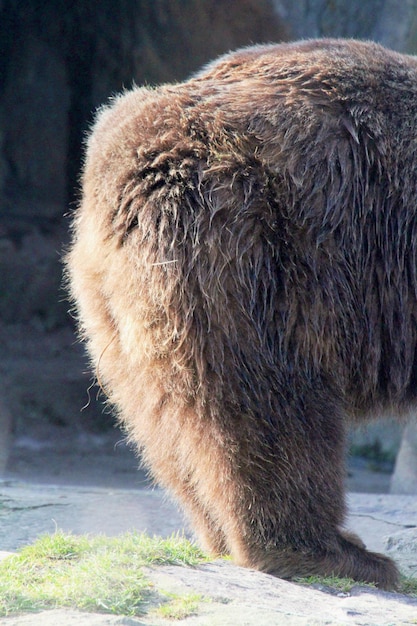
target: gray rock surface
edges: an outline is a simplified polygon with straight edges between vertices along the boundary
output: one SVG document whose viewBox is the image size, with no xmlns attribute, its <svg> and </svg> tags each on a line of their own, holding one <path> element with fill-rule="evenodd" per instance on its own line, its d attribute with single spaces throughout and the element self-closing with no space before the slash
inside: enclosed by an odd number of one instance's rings
<svg viewBox="0 0 417 626">
<path fill-rule="evenodd" d="M 225 562 L 215 562 L 193 570 L 182 568 L 165 567 L 154 571 L 153 579 L 156 584 L 174 593 L 197 591 L 212 600 L 201 604 L 198 616 L 187 618 L 187 624 L 199 626 L 211 624 L 226 626 L 274 626 L 281 624 L 294 626 L 355 625 L 381 626 L 411 624 L 417 616 L 417 600 L 393 594 L 355 587 L 349 593 L 331 594 L 278 579 L 268 575 L 237 567 Z"/>
<path fill-rule="evenodd" d="M 412 528 L 408 528 L 402 531 L 397 532 L 387 538 L 385 549 L 386 554 L 399 563 L 401 563 L 402 572 L 409 577 L 417 577 L 417 529 L 415 526 Z"/>
<path fill-rule="evenodd" d="M 24 615 L 16 617 L 6 618 L 0 619 L 0 624 L 6 626 L 138 626 L 145 625 L 145 623 L 137 619 L 126 617 L 109 615 L 85 613 L 69 610 L 52 610 L 36 615 Z"/>
<path fill-rule="evenodd" d="M 0 481 L 0 550 L 13 551 L 33 541 L 40 535 L 53 532 L 58 528 L 66 532 L 102 534 L 112 536 L 129 531 L 145 531 L 152 535 L 168 536 L 184 527 L 184 522 L 178 510 L 159 489 L 152 490 L 147 488 L 135 490 L 89 488 L 26 484 Z"/>
</svg>

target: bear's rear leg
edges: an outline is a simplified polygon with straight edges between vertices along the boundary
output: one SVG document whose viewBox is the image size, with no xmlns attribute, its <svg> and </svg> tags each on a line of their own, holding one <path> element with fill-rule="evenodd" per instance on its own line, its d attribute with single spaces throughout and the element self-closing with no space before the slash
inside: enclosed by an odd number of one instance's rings
<svg viewBox="0 0 417 626">
<path fill-rule="evenodd" d="M 206 520 L 216 520 L 216 525 L 221 531 L 220 545 L 225 543 L 235 562 L 285 578 L 314 575 L 348 577 L 360 581 L 374 583 L 385 589 L 395 588 L 398 581 L 398 572 L 393 562 L 383 555 L 368 552 L 358 538 L 342 531 L 344 516 L 344 449 L 343 423 L 339 418 L 322 418 L 312 406 L 307 412 L 304 404 L 304 417 L 285 415 L 281 424 L 269 425 L 261 419 L 242 419 L 239 429 L 230 428 L 205 441 L 198 451 L 198 465 L 189 471 L 193 479 L 194 490 L 191 504 L 189 488 L 184 490 L 180 497 L 194 520 L 196 531 L 204 534 L 204 517 L 200 511 L 206 511 Z M 199 514 L 196 520 L 196 498 L 199 502 Z M 208 532 L 214 532 L 212 524 Z"/>
</svg>

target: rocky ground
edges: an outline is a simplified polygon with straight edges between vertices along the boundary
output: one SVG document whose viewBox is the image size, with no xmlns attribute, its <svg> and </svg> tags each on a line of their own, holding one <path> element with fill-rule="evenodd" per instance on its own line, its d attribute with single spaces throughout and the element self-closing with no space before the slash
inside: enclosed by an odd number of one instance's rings
<svg viewBox="0 0 417 626">
<path fill-rule="evenodd" d="M 417 623 L 417 599 L 357 586 L 348 592 L 337 592 L 321 587 L 307 587 L 277 579 L 267 575 L 236 567 L 230 562 L 216 561 L 196 568 L 173 567 L 154 567 L 147 572 L 157 590 L 178 595 L 197 594 L 201 599 L 195 614 L 177 622 L 186 626 L 275 626 L 281 624 L 292 626 L 403 626 Z M 0 482 L 0 516 L 2 520 L 0 535 L 0 548 L 9 552 L 31 541 L 40 533 L 51 532 L 57 527 L 66 531 L 114 534 L 132 529 L 143 530 L 166 536 L 185 527 L 182 517 L 176 508 L 159 489 L 152 490 L 144 484 L 134 489 L 122 489 L 118 487 L 64 486 L 31 483 L 8 479 Z M 415 497 L 365 494 L 350 494 L 348 527 L 361 535 L 370 549 L 385 551 L 395 558 L 404 572 L 409 575 L 417 573 L 417 536 L 415 524 L 417 517 L 417 501 Z M 163 619 L 146 616 L 135 618 L 83 613 L 71 610 L 55 610 L 32 615 L 23 615 L 0 619 L 1 626 L 108 626 L 118 624 L 128 626 L 159 626 L 170 623 Z"/>
</svg>

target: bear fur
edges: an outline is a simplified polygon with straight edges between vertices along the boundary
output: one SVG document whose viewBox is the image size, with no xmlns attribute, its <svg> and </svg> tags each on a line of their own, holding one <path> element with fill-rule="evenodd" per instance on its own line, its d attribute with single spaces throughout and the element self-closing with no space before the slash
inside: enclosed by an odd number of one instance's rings
<svg viewBox="0 0 417 626">
<path fill-rule="evenodd" d="M 82 200 L 74 218 L 72 244 L 66 260 L 71 292 L 96 375 L 156 481 L 170 490 L 181 503 L 206 549 L 215 554 L 230 553 L 237 563 L 283 577 L 332 574 L 375 583 L 383 588 L 394 588 L 399 577 L 395 565 L 383 555 L 368 552 L 358 538 L 345 532 L 344 468 L 346 423 L 389 411 L 404 413 L 414 405 L 417 391 L 417 59 L 386 50 L 377 44 L 346 40 L 319 40 L 279 45 L 255 46 L 224 56 L 182 84 L 136 88 L 117 97 L 100 111 L 89 139 L 82 183 Z"/>
</svg>

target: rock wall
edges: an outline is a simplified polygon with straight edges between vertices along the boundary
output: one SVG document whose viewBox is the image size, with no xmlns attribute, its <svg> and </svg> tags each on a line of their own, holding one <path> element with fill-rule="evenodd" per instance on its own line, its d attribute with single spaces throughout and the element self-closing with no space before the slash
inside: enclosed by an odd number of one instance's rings
<svg viewBox="0 0 417 626">
<path fill-rule="evenodd" d="M 417 49 L 417 3 L 413 0 L 365 0 L 296 0 L 272 0 L 276 12 L 285 23 L 291 34 L 291 38 L 328 37 L 349 37 L 374 40 L 399 51 L 407 51 L 411 53 Z"/>
<path fill-rule="evenodd" d="M 92 118 L 92 112 L 113 93 L 133 83 L 155 83 L 183 78 L 211 58 L 229 49 L 255 41 L 280 40 L 285 34 L 280 20 L 267 1 L 233 0 L 224 3 L 193 0 L 156 0 L 152 2 L 132 0 L 103 0 L 99 3 L 87 3 L 79 0 L 69 3 L 62 0 L 3 0 L 0 6 L 0 183 L 0 225 L 14 236 L 35 226 L 43 230 L 61 219 L 68 202 L 73 200 L 79 168 L 83 134 Z"/>
</svg>

